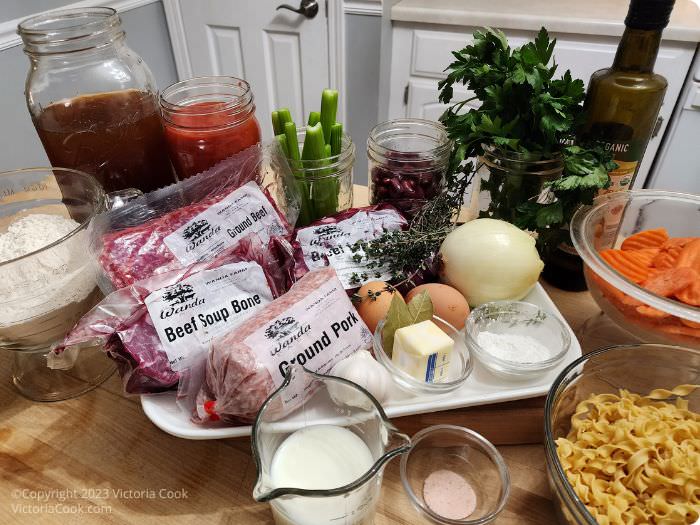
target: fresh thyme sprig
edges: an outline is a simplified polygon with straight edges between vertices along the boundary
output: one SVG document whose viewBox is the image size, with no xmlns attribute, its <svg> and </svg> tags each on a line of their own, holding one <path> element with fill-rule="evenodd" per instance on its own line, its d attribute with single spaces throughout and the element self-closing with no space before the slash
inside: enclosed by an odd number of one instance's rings
<svg viewBox="0 0 700 525">
<path fill-rule="evenodd" d="M 393 294 L 396 292 L 396 288 L 390 285 L 388 285 L 376 290 L 368 289 L 365 296 L 363 296 L 356 292 L 351 295 L 351 300 L 354 305 L 360 303 L 366 299 L 372 302 L 376 302 L 383 293 Z"/>
<path fill-rule="evenodd" d="M 407 229 L 398 231 L 387 231 L 380 236 L 369 241 L 360 241 L 351 246 L 356 262 L 366 261 L 366 266 L 370 269 L 381 269 L 391 275 L 391 281 L 400 284 L 411 281 L 417 273 L 435 271 L 436 256 L 440 246 L 445 238 L 453 229 L 475 170 L 472 162 L 465 162 L 463 152 L 453 151 L 443 191 L 436 197 L 425 204 L 412 220 Z M 352 284 L 360 284 L 364 279 L 363 275 L 355 273 L 351 277 Z"/>
</svg>

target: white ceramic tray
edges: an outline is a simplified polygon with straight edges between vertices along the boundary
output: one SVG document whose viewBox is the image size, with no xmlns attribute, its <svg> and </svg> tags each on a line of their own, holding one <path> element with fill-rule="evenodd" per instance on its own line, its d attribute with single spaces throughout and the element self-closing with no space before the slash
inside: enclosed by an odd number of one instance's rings
<svg viewBox="0 0 700 525">
<path fill-rule="evenodd" d="M 473 372 L 462 386 L 457 390 L 446 394 L 417 396 L 408 394 L 394 387 L 388 401 L 383 404 L 385 411 L 389 417 L 397 417 L 535 397 L 546 394 L 553 381 L 563 368 L 581 355 L 581 347 L 573 332 L 569 327 L 572 342 L 568 354 L 558 367 L 533 380 L 512 382 L 492 375 L 476 361 Z M 188 416 L 176 405 L 174 393 L 158 394 L 141 396 L 142 407 L 147 417 L 158 427 L 168 433 L 181 438 L 199 440 L 238 437 L 251 435 L 251 426 L 199 426 L 189 421 Z M 524 300 L 537 305 L 563 319 L 561 314 L 539 283 Z"/>
</svg>

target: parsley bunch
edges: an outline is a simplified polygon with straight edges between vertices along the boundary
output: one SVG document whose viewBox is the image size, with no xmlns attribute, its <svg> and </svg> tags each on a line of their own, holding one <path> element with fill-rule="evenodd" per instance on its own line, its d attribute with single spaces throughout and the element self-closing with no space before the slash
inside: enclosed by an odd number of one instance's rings
<svg viewBox="0 0 700 525">
<path fill-rule="evenodd" d="M 370 241 L 356 243 L 352 248 L 356 262 L 365 261 L 370 273 L 382 269 L 391 272 L 394 281 L 411 281 L 435 270 L 439 261 L 435 260 L 441 243 L 454 226 L 454 221 L 462 205 L 465 194 L 478 167 L 469 159 L 484 155 L 484 148 L 494 146 L 503 150 L 544 159 L 560 154 L 564 164 L 563 176 L 540 187 L 539 181 L 534 180 L 538 195 L 533 196 L 526 184 L 499 184 L 494 180 L 482 182 L 481 189 L 490 191 L 493 205 L 485 216 L 494 215 L 494 211 L 508 210 L 508 217 L 497 216 L 538 234 L 538 247 L 543 254 L 558 245 L 568 234 L 565 226 L 579 205 L 591 202 L 598 190 L 609 185 L 608 171 L 615 168 L 609 153 L 599 146 L 562 146 L 573 141 L 574 132 L 583 116 L 584 85 L 580 79 L 573 79 L 568 69 L 560 78 L 555 78 L 557 66 L 552 59 L 556 40 L 551 40 L 543 27 L 534 41 L 512 50 L 504 34 L 495 28 L 475 31 L 473 43 L 454 53 L 455 60 L 447 68 L 448 76 L 439 83 L 439 101 L 450 104 L 453 96 L 453 85 L 461 83 L 474 93 L 474 97 L 450 106 L 440 119 L 454 143 L 443 192 L 424 206 L 404 231 L 389 231 Z M 479 108 L 463 112 L 466 104 L 475 100 L 481 101 Z M 369 276 L 365 274 L 353 276 L 357 285 Z"/>
<path fill-rule="evenodd" d="M 521 228 L 537 232 L 540 251 L 547 252 L 564 240 L 567 231 L 561 228 L 566 225 L 579 204 L 590 202 L 598 190 L 609 185 L 608 171 L 615 167 L 610 154 L 598 146 L 561 146 L 572 141 L 573 134 L 583 115 L 584 85 L 580 79 L 573 79 L 568 69 L 561 77 L 555 77 L 557 66 L 552 57 L 556 43 L 542 27 L 534 41 L 512 50 L 504 34 L 500 30 L 488 28 L 474 32 L 474 42 L 453 54 L 455 59 L 448 67 L 448 76 L 438 84 L 440 102 L 451 103 L 454 84 L 462 83 L 475 94 L 471 99 L 451 105 L 440 119 L 455 144 L 452 154 L 454 161 L 483 155 L 485 147 L 493 146 L 504 151 L 524 154 L 533 159 L 547 159 L 559 154 L 563 157 L 564 169 L 562 177 L 545 185 L 546 198 L 532 197 L 532 185 L 507 183 L 494 177 L 481 187 L 490 192 L 492 204 L 484 215 L 508 220 Z M 464 104 L 474 100 L 481 101 L 480 108 L 463 112 Z"/>
</svg>

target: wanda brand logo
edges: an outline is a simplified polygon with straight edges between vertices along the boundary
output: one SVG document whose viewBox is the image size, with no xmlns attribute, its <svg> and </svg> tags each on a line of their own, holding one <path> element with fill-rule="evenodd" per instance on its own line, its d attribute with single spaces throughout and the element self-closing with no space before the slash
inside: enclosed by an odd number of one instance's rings
<svg viewBox="0 0 700 525">
<path fill-rule="evenodd" d="M 183 238 L 187 241 L 193 242 L 196 241 L 210 232 L 211 226 L 209 222 L 205 219 L 201 219 L 193 222 L 184 229 L 183 234 Z"/>
<path fill-rule="evenodd" d="M 265 336 L 269 339 L 279 341 L 290 335 L 292 333 L 298 328 L 298 323 L 293 317 L 286 317 L 277 320 L 265 329 Z"/>
<path fill-rule="evenodd" d="M 178 283 L 178 284 L 173 285 L 166 288 L 162 296 L 163 300 L 168 302 L 170 306 L 173 306 L 183 304 L 195 298 L 196 295 L 192 286 L 188 284 L 182 284 Z"/>
<path fill-rule="evenodd" d="M 314 230 L 314 235 L 325 236 L 336 234 L 339 233 L 339 228 L 335 225 L 327 225 L 318 227 Z"/>
</svg>

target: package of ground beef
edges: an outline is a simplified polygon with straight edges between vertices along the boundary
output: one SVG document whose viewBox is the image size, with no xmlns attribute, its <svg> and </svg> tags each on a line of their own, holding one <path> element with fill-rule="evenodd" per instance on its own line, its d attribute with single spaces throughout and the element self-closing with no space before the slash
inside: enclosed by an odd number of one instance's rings
<svg viewBox="0 0 700 525">
<path fill-rule="evenodd" d="M 359 241 L 370 241 L 386 231 L 405 229 L 408 224 L 402 214 L 388 203 L 361 208 L 354 208 L 319 220 L 308 226 L 296 229 L 294 233 L 293 244 L 297 261 L 297 271 L 303 272 L 306 268 L 315 269 L 331 266 L 336 272 L 345 289 L 350 290 L 357 288 L 369 280 L 388 280 L 391 276 L 382 268 L 368 268 L 362 258 L 363 252 L 352 247 Z"/>
<path fill-rule="evenodd" d="M 161 392 L 175 388 L 188 372 L 203 363 L 211 339 L 227 332 L 286 292 L 291 287 L 294 274 L 294 262 L 289 242 L 277 237 L 265 245 L 255 234 L 244 238 L 235 246 L 226 250 L 210 261 L 158 274 L 113 292 L 87 313 L 59 346 L 48 356 L 51 368 L 69 368 L 73 353 L 82 346 L 103 345 L 109 357 L 116 360 L 126 393 L 135 394 Z M 195 388 L 190 384 L 187 389 Z"/>
<path fill-rule="evenodd" d="M 91 228 L 91 248 L 102 270 L 101 288 L 106 292 L 121 288 L 158 274 L 210 260 L 248 235 L 257 234 L 265 244 L 271 237 L 290 235 L 298 213 L 298 196 L 291 172 L 276 143 L 262 146 L 255 146 L 225 160 L 203 173 L 130 201 L 123 206 L 96 217 Z"/>
<path fill-rule="evenodd" d="M 286 294 L 273 301 L 224 335 L 213 339 L 206 363 L 205 380 L 197 397 L 193 420 L 198 423 L 223 420 L 232 423 L 250 423 L 267 397 L 281 386 L 289 367 L 296 364 L 304 366 L 311 371 L 328 374 L 336 363 L 358 350 L 371 348 L 372 335 L 354 308 L 334 270 L 328 267 L 306 273 Z M 288 392 L 285 397 L 286 409 L 293 410 L 304 397 L 301 392 Z"/>
</svg>

